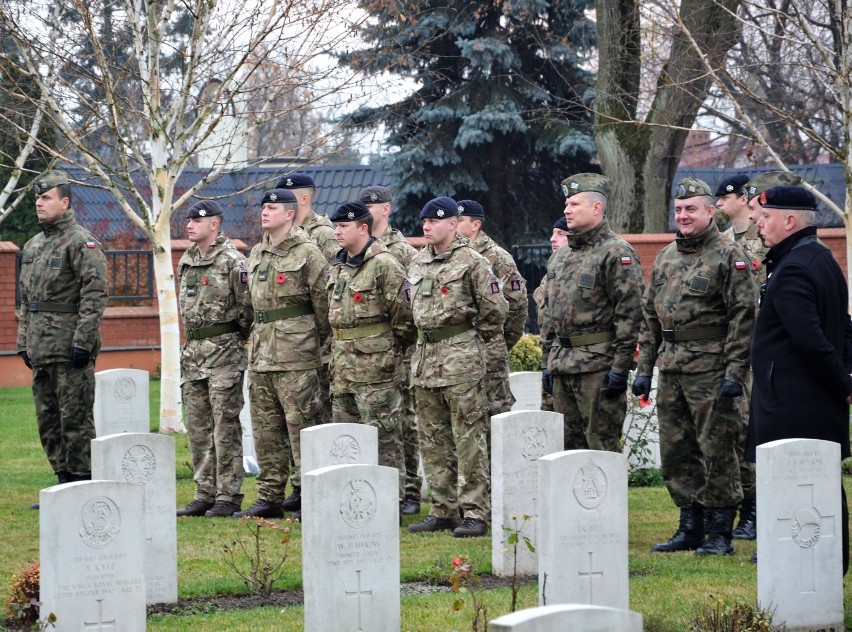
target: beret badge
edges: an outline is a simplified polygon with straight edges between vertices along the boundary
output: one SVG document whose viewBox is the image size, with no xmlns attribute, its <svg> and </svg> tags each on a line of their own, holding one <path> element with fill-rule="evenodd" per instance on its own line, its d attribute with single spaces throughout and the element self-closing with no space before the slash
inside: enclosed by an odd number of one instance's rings
<svg viewBox="0 0 852 632">
<path fill-rule="evenodd" d="M 438 217 L 442 217 L 444 216 L 444 212 L 443 209 L 439 209 L 435 212 Z"/>
</svg>

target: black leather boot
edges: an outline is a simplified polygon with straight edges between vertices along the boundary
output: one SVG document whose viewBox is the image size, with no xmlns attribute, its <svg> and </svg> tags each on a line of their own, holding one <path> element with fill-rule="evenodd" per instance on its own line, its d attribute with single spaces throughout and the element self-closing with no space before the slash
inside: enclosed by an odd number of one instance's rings
<svg viewBox="0 0 852 632">
<path fill-rule="evenodd" d="M 731 542 L 733 525 L 736 514 L 736 507 L 726 507 L 724 508 L 709 508 L 705 510 L 712 512 L 710 532 L 708 533 L 706 541 L 696 550 L 696 555 L 733 555 L 734 551 Z"/>
<path fill-rule="evenodd" d="M 679 526 L 672 538 L 665 542 L 656 544 L 652 548 L 652 552 L 670 552 L 694 550 L 700 546 L 704 540 L 704 509 L 700 507 L 681 508 Z"/>
<path fill-rule="evenodd" d="M 744 499 L 741 504 L 739 521 L 736 527 L 732 532 L 733 539 L 748 540 L 756 540 L 756 503 L 755 499 Z"/>
<path fill-rule="evenodd" d="M 281 507 L 286 511 L 297 511 L 301 509 L 301 491 L 300 487 L 293 486 L 292 493 L 283 500 Z"/>
</svg>

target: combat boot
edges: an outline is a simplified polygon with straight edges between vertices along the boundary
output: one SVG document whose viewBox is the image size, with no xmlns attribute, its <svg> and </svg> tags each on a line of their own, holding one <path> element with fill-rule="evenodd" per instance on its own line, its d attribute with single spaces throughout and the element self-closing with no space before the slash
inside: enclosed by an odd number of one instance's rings
<svg viewBox="0 0 852 632">
<path fill-rule="evenodd" d="M 652 552 L 670 552 L 694 550 L 700 546 L 704 539 L 704 510 L 700 507 L 693 507 L 689 508 L 681 508 L 679 525 L 677 530 L 668 541 L 656 544 L 652 547 Z"/>
<path fill-rule="evenodd" d="M 269 502 L 265 500 L 259 499 L 249 509 L 232 514 L 234 518 L 250 517 L 273 518 L 283 518 L 284 512 L 281 504 Z"/>
<path fill-rule="evenodd" d="M 756 540 L 756 503 L 755 499 L 744 499 L 741 504 L 739 521 L 736 528 L 732 532 L 733 539 L 748 540 Z"/>
<path fill-rule="evenodd" d="M 230 517 L 240 510 L 240 505 L 232 502 L 219 500 L 210 509 L 206 511 L 204 515 L 207 517 Z"/>
<path fill-rule="evenodd" d="M 193 517 L 204 516 L 206 511 L 210 510 L 214 506 L 214 502 L 208 502 L 196 499 L 195 499 L 182 509 L 177 510 L 176 515 L 179 517 Z"/>
<path fill-rule="evenodd" d="M 400 504 L 400 511 L 401 515 L 417 515 L 420 511 L 420 501 L 410 497 L 406 497 Z"/>
<path fill-rule="evenodd" d="M 293 486 L 291 494 L 285 498 L 281 505 L 282 509 L 289 511 L 296 511 L 301 509 L 301 492 L 300 487 Z"/>
<path fill-rule="evenodd" d="M 487 523 L 482 520 L 471 518 L 465 518 L 462 523 L 462 524 L 455 528 L 453 533 L 455 537 L 479 537 L 484 536 L 487 532 Z"/>
<path fill-rule="evenodd" d="M 705 510 L 712 513 L 710 530 L 705 541 L 696 551 L 696 555 L 733 555 L 734 550 L 731 544 L 732 530 L 736 511 L 736 507 L 728 507 L 724 508 L 714 508 Z"/>
<path fill-rule="evenodd" d="M 412 533 L 423 532 L 452 531 L 459 525 L 459 522 L 450 518 L 440 518 L 430 515 L 423 520 L 408 527 L 408 531 Z"/>
</svg>

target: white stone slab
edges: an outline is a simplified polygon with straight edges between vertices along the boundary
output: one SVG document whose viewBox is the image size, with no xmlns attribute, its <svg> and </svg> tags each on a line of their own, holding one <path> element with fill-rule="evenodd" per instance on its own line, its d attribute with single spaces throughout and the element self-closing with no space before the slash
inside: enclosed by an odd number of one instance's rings
<svg viewBox="0 0 852 632">
<path fill-rule="evenodd" d="M 773 625 L 785 623 L 787 632 L 800 632 L 816 630 L 844 630 L 844 612 L 842 567 L 840 445 L 834 442 L 803 439 L 789 439 L 770 442 L 757 447 L 757 496 L 758 602 L 762 608 L 774 610 Z"/>
<path fill-rule="evenodd" d="M 492 572 L 497 576 L 526 575 L 536 575 L 538 571 L 537 554 L 529 550 L 521 538 L 518 543 L 516 559 L 514 548 L 506 542 L 512 531 L 519 530 L 521 536 L 529 537 L 533 545 L 537 547 L 536 527 L 539 513 L 539 488 L 537 459 L 542 456 L 561 451 L 564 445 L 563 415 L 553 412 L 526 410 L 499 414 L 491 417 L 492 537 Z M 530 519 L 524 520 L 525 514 Z"/>
<path fill-rule="evenodd" d="M 372 632 L 400 632 L 400 571 L 398 473 L 396 469 L 377 465 L 339 465 L 302 472 L 302 540 L 305 632 L 350 632 L 354 630 L 368 630 Z"/>
<path fill-rule="evenodd" d="M 248 382 L 249 382 L 247 370 L 244 375 L 243 389 L 244 405 L 239 415 L 242 430 L 243 464 L 244 472 L 251 474 L 259 474 L 260 470 L 257 460 L 256 452 L 254 444 L 250 410 Z"/>
<path fill-rule="evenodd" d="M 589 450 L 572 450 L 544 456 L 538 460 L 540 494 L 538 540 L 539 580 L 539 605 L 576 604 L 598 605 L 627 610 L 629 606 L 628 574 L 627 463 L 624 454 Z"/>
<path fill-rule="evenodd" d="M 335 465 L 378 464 L 378 431 L 376 427 L 358 423 L 329 423 L 300 430 L 302 472 Z"/>
<path fill-rule="evenodd" d="M 103 436 L 125 432 L 135 432 L 142 433 L 150 431 L 149 375 L 147 371 L 132 369 L 111 369 L 95 373 L 95 400 L 93 412 L 96 436 Z"/>
<path fill-rule="evenodd" d="M 521 372 L 513 372 L 509 374 L 510 389 L 516 401 L 511 410 L 513 411 L 524 410 L 541 410 L 542 395 L 541 391 L 542 385 L 542 373 L 539 371 L 523 371 Z"/>
<path fill-rule="evenodd" d="M 623 452 L 627 456 L 631 469 L 652 468 L 661 468 L 659 437 L 659 425 L 657 413 L 657 393 L 658 369 L 654 368 L 652 378 L 652 386 L 650 396 L 651 404 L 645 407 L 634 408 L 629 405 L 623 427 L 624 445 Z M 628 386 L 632 386 L 636 371 L 631 371 L 628 381 Z M 628 391 L 629 402 L 636 398 Z"/>
<path fill-rule="evenodd" d="M 177 547 L 174 508 L 176 504 L 175 457 L 174 437 L 153 433 L 123 433 L 94 439 L 91 443 L 92 476 L 96 479 L 122 481 L 144 485 L 145 503 L 144 507 L 145 539 L 144 550 L 147 604 L 177 602 Z"/>
<path fill-rule="evenodd" d="M 545 606 L 527 609 L 505 615 L 489 622 L 489 629 L 496 632 L 643 632 L 643 615 L 632 611 L 598 606 L 571 604 L 563 605 Z"/>
<path fill-rule="evenodd" d="M 52 612 L 56 617 L 55 632 L 79 632 L 83 630 L 107 630 L 126 632 L 143 632 L 146 628 L 146 604 L 143 547 L 144 537 L 144 489 L 141 485 L 114 481 L 87 481 L 54 486 L 40 491 L 40 587 L 41 615 L 44 620 Z"/>
</svg>

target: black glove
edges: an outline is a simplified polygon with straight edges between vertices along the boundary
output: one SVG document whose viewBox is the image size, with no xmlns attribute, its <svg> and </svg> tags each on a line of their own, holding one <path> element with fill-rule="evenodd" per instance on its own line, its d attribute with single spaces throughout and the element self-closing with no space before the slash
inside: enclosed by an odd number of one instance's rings
<svg viewBox="0 0 852 632">
<path fill-rule="evenodd" d="M 73 347 L 71 354 L 71 363 L 73 368 L 80 369 L 87 366 L 91 359 L 91 355 L 89 351 L 75 347 Z"/>
<path fill-rule="evenodd" d="M 26 351 L 20 351 L 19 354 L 27 367 L 28 368 L 32 370 L 32 365 L 28 355 Z"/>
<path fill-rule="evenodd" d="M 603 396 L 608 399 L 612 399 L 618 397 L 627 391 L 627 381 L 628 375 L 620 371 L 614 369 L 610 369 L 604 379 L 604 383 Z"/>
<path fill-rule="evenodd" d="M 632 387 L 632 393 L 636 396 L 644 396 L 646 400 L 650 398 L 651 384 L 651 376 L 637 376 L 634 380 Z"/>
<path fill-rule="evenodd" d="M 542 384 L 543 390 L 546 394 L 551 395 L 553 394 L 553 376 L 545 369 L 542 373 Z"/>
<path fill-rule="evenodd" d="M 743 389 L 742 384 L 726 379 L 723 382 L 719 392 L 719 398 L 733 398 L 743 396 Z"/>
</svg>

